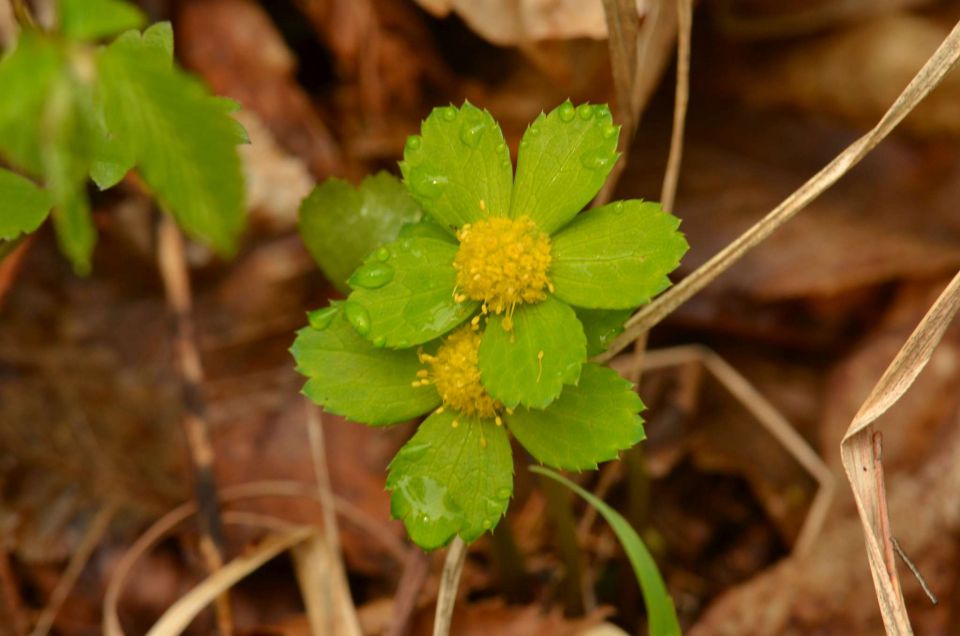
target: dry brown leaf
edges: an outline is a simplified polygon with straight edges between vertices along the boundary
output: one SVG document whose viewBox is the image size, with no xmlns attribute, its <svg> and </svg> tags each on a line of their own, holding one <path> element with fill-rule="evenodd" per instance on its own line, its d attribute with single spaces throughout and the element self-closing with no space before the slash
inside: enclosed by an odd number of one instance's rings
<svg viewBox="0 0 960 636">
<path fill-rule="evenodd" d="M 489 41 L 501 45 L 514 45 L 550 39 L 569 39 L 583 37 L 598 39 L 606 39 L 607 29 L 602 0 L 415 0 L 424 8 L 436 16 L 443 17 L 454 11 L 474 30 Z M 637 15 L 643 16 L 647 4 L 645 0 L 636 0 Z"/>
<path fill-rule="evenodd" d="M 873 422 L 896 402 L 909 388 L 930 359 L 935 349 L 960 306 L 960 273 L 958 273 L 931 308 L 890 365 L 854 418 L 841 444 L 842 461 L 852 488 L 864 529 L 868 557 L 881 611 L 888 634 L 899 636 L 913 633 L 907 613 L 894 560 L 882 467 L 882 455 L 879 436 L 874 432 Z"/>
</svg>

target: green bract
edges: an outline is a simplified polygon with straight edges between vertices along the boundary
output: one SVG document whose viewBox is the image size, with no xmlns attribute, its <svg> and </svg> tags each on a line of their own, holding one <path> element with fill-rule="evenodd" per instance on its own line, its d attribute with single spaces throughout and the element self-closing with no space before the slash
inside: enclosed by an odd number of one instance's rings
<svg viewBox="0 0 960 636">
<path fill-rule="evenodd" d="M 347 300 L 310 314 L 310 326 L 300 331 L 292 349 L 300 371 L 309 378 L 303 393 L 329 411 L 369 425 L 388 425 L 432 412 L 390 465 L 388 481 L 394 516 L 403 520 L 412 539 L 426 549 L 442 546 L 457 534 L 469 541 L 498 524 L 512 493 L 512 464 L 508 431 L 540 462 L 560 469 L 592 469 L 643 439 L 642 404 L 630 384 L 611 370 L 587 362 L 588 356 L 600 353 L 619 332 L 630 311 L 670 285 L 667 277 L 688 247 L 676 219 L 655 204 L 632 199 L 579 213 L 598 192 L 615 161 L 618 132 L 607 107 L 567 102 L 533 122 L 521 140 L 515 179 L 503 134 L 489 113 L 467 104 L 434 109 L 419 134 L 408 139 L 400 166 L 408 193 L 373 199 L 370 181 L 355 190 L 339 182 L 320 186 L 304 205 L 301 232 L 326 272 L 344 272 L 357 258 L 338 249 L 315 228 L 337 221 L 363 229 L 343 243 L 372 251 L 346 281 L 352 290 Z M 378 175 L 377 192 L 396 191 L 398 184 Z M 419 213 L 421 207 L 424 219 L 396 228 Z"/>
</svg>

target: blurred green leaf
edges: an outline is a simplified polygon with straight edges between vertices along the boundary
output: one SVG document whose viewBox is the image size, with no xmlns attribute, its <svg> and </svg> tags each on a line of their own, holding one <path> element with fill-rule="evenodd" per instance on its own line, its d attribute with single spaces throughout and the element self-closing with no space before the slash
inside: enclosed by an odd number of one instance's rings
<svg viewBox="0 0 960 636">
<path fill-rule="evenodd" d="M 99 54 L 98 63 L 106 127 L 113 139 L 122 146 L 113 153 L 123 157 L 134 156 L 144 179 L 164 208 L 173 214 L 184 229 L 194 237 L 204 240 L 225 256 L 231 254 L 244 221 L 245 204 L 242 172 L 237 151 L 237 123 L 227 113 L 222 101 L 212 97 L 200 81 L 171 64 L 172 37 L 169 23 L 153 25 L 143 33 L 127 32 Z M 108 183 L 117 172 L 98 174 Z M 109 157 L 100 156 L 98 160 L 107 161 Z"/>
<path fill-rule="evenodd" d="M 649 627 L 648 631 L 651 636 L 681 636 L 681 631 L 673 602 L 668 592 L 654 560 L 636 532 L 622 516 L 602 501 L 576 484 L 552 470 L 542 467 L 531 466 L 530 470 L 561 483 L 584 499 L 598 511 L 610 525 L 627 554 L 642 592 L 647 609 Z"/>
<path fill-rule="evenodd" d="M 363 180 L 358 189 L 339 179 L 329 179 L 317 186 L 302 202 L 299 215 L 299 231 L 307 248 L 328 280 L 343 293 L 348 293 L 347 279 L 375 249 L 396 239 L 403 225 L 420 221 L 423 212 L 399 180 L 386 172 L 381 172 Z"/>
<path fill-rule="evenodd" d="M 598 355 L 606 350 L 609 345 L 623 330 L 624 323 L 632 313 L 632 309 L 603 310 L 587 309 L 574 307 L 575 312 L 583 327 L 587 340 L 587 357 Z"/>
<path fill-rule="evenodd" d="M 115 35 L 124 31 L 142 27 L 146 21 L 146 15 L 135 6 L 122 0 L 60 0 L 59 13 L 60 29 L 68 38 L 79 40 L 93 40 Z"/>
<path fill-rule="evenodd" d="M 47 216 L 52 205 L 52 198 L 49 193 L 38 187 L 30 180 L 7 170 L 0 169 L 0 240 L 8 241 L 36 230 Z"/>
</svg>

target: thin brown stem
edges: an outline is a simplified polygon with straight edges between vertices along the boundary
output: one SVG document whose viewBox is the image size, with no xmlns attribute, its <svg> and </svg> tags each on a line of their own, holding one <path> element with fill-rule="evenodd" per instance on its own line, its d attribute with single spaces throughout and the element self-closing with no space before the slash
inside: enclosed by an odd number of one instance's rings
<svg viewBox="0 0 960 636">
<path fill-rule="evenodd" d="M 206 412 L 206 404 L 202 393 L 203 369 L 196 342 L 195 326 L 193 321 L 191 291 L 183 238 L 171 216 L 165 213 L 160 221 L 158 257 L 160 272 L 163 280 L 168 306 L 173 316 L 173 327 L 181 385 L 182 399 L 185 412 L 181 421 L 194 480 L 194 491 L 199 510 L 198 521 L 200 537 L 200 552 L 207 569 L 212 574 L 224 564 L 225 543 L 222 521 L 213 466 L 214 455 Z M 229 598 L 225 592 L 216 603 L 217 624 L 222 635 L 233 633 Z"/>
<path fill-rule="evenodd" d="M 4 543 L 0 543 L 0 614 L 7 617 L 9 633 L 14 636 L 21 636 L 27 632 L 27 618 L 21 600 L 18 583 L 10 563 L 8 552 Z M 0 542 L 5 538 L 1 535 Z"/>
</svg>

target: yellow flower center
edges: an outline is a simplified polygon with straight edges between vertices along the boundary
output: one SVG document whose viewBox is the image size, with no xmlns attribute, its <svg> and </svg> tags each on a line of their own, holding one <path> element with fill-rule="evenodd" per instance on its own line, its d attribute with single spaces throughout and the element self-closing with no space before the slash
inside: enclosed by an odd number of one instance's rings
<svg viewBox="0 0 960 636">
<path fill-rule="evenodd" d="M 481 339 L 481 334 L 468 325 L 456 330 L 447 337 L 434 356 L 420 351 L 419 360 L 430 368 L 418 371 L 418 379 L 413 382 L 414 388 L 433 383 L 442 400 L 441 409 L 449 407 L 463 414 L 485 418 L 494 418 L 498 425 L 502 422 L 499 414 L 503 409 L 503 405 L 488 394 L 481 383 L 478 365 L 478 352 Z M 454 427 L 458 424 L 454 419 Z"/>
<path fill-rule="evenodd" d="M 483 302 L 482 313 L 507 314 L 503 324 L 504 329 L 511 330 L 513 312 L 517 304 L 539 302 L 546 298 L 546 289 L 553 290 L 547 275 L 551 262 L 551 243 L 549 237 L 538 229 L 532 220 L 526 217 L 515 219 L 492 217 L 462 227 L 457 233 L 460 245 L 453 264 L 457 272 L 455 299 L 460 303 L 468 298 Z"/>
</svg>

